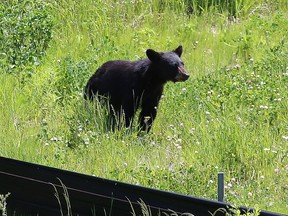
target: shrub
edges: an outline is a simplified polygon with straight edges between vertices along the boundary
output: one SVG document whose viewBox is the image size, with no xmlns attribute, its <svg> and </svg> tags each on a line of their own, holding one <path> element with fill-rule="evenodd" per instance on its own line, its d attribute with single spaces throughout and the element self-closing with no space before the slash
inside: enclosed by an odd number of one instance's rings
<svg viewBox="0 0 288 216">
<path fill-rule="evenodd" d="M 13 1 L 6 1 L 1 3 L 0 10 L 0 64 L 5 71 L 12 72 L 30 68 L 34 65 L 39 65 L 41 59 L 49 45 L 52 35 L 53 20 L 49 13 L 49 8 L 46 4 L 39 0 L 35 1 L 31 0 L 17 0 Z"/>
</svg>

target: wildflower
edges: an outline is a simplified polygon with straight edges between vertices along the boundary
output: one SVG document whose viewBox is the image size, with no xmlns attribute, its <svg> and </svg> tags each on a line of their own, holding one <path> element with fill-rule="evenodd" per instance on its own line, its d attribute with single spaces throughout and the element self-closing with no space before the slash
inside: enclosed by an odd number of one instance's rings
<svg viewBox="0 0 288 216">
<path fill-rule="evenodd" d="M 242 67 L 238 64 L 237 64 L 233 67 L 236 69 L 240 69 Z"/>
<path fill-rule="evenodd" d="M 45 119 L 43 119 L 42 122 L 43 125 L 47 125 L 47 120 Z"/>
<path fill-rule="evenodd" d="M 57 142 L 58 141 L 57 137 L 53 137 L 49 140 Z"/>
<path fill-rule="evenodd" d="M 268 106 L 264 105 L 260 105 L 260 109 L 268 109 Z"/>
<path fill-rule="evenodd" d="M 206 93 L 210 95 L 213 94 L 213 90 L 211 90 Z"/>
<path fill-rule="evenodd" d="M 288 136 L 284 136 L 283 134 L 282 138 L 287 141 L 288 141 Z"/>
<path fill-rule="evenodd" d="M 279 169 L 277 168 L 275 168 L 274 171 L 277 175 L 279 173 Z"/>
<path fill-rule="evenodd" d="M 250 192 L 248 192 L 248 196 L 252 197 L 250 196 L 254 195 Z"/>
<path fill-rule="evenodd" d="M 179 144 L 175 144 L 175 147 L 178 149 L 182 149 L 182 146 Z"/>
<path fill-rule="evenodd" d="M 189 132 L 192 133 L 194 133 L 195 129 L 196 128 L 191 128 Z"/>
</svg>

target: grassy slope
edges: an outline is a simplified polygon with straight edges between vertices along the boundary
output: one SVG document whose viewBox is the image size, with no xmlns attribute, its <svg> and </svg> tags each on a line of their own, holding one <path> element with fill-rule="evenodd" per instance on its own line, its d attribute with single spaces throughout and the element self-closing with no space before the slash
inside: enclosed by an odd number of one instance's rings
<svg viewBox="0 0 288 216">
<path fill-rule="evenodd" d="M 287 69 L 287 4 L 277 8 L 277 4 L 255 4 L 237 20 L 229 21 L 225 13 L 220 14 L 207 11 L 198 17 L 183 15 L 183 5 L 161 7 L 155 3 L 150 4 L 110 3 L 88 0 L 74 3 L 70 1 L 60 1 L 50 4 L 55 21 L 54 36 L 51 46 L 41 65 L 35 68 L 34 74 L 25 85 L 21 85 L 15 75 L 0 73 L 1 118 L 0 125 L 1 155 L 42 164 L 165 190 L 178 192 L 216 200 L 217 187 L 216 182 L 217 172 L 222 171 L 226 173 L 226 200 L 236 205 L 258 206 L 262 209 L 287 213 L 287 178 L 288 174 L 287 145 Z M 151 48 L 162 51 L 173 49 L 180 44 L 184 45 L 183 59 L 192 76 L 186 83 L 167 84 L 164 97 L 159 108 L 159 115 L 150 134 L 137 138 L 137 131 L 128 132 L 124 130 L 115 133 L 107 132 L 103 123 L 103 112 L 95 112 L 92 106 L 85 104 L 81 96 L 82 88 L 89 77 L 99 65 L 110 59 L 135 59 L 143 57 L 146 49 Z"/>
</svg>

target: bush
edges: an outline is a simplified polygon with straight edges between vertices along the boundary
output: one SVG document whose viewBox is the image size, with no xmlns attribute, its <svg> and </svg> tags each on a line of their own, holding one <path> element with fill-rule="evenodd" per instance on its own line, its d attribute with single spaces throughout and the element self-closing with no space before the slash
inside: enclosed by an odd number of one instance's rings
<svg viewBox="0 0 288 216">
<path fill-rule="evenodd" d="M 52 35 L 53 20 L 49 13 L 49 7 L 41 1 L 25 0 L 16 0 L 14 1 L 6 1 L 0 5 L 0 42 L 0 63 L 2 68 L 11 73 L 17 71 L 30 68 L 34 65 L 39 65 L 41 59 L 49 45 Z"/>
</svg>

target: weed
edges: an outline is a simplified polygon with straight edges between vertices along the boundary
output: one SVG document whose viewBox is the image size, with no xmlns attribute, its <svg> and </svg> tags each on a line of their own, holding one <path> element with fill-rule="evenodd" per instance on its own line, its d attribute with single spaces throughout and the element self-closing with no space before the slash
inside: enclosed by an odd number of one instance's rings
<svg viewBox="0 0 288 216">
<path fill-rule="evenodd" d="M 49 12 L 49 6 L 41 1 L 22 1 L 7 1 L 0 6 L 0 40 L 3 42 L 0 44 L 1 62 L 1 67 L 5 68 L 5 71 L 11 73 L 16 70 L 18 74 L 25 76 L 31 76 L 32 71 L 31 67 L 39 65 L 42 57 L 49 46 L 49 43 L 52 37 L 53 20 Z M 27 74 L 21 74 L 24 69 Z"/>
<path fill-rule="evenodd" d="M 59 178 L 58 179 L 61 184 L 61 186 L 63 190 L 63 195 L 65 199 L 67 212 L 67 216 L 72 216 L 73 214 L 72 215 L 72 210 L 69 198 L 69 194 L 67 188 L 62 182 Z M 55 194 L 54 194 L 57 200 L 60 207 L 60 210 L 61 216 L 65 215 L 63 214 L 63 210 L 60 197 L 59 193 L 55 185 L 52 184 L 53 187 L 55 191 Z"/>
<path fill-rule="evenodd" d="M 10 194 L 9 192 L 8 194 L 4 195 L 0 194 L 0 207 L 1 215 L 3 216 L 7 216 L 7 201 L 6 201 Z"/>
</svg>

